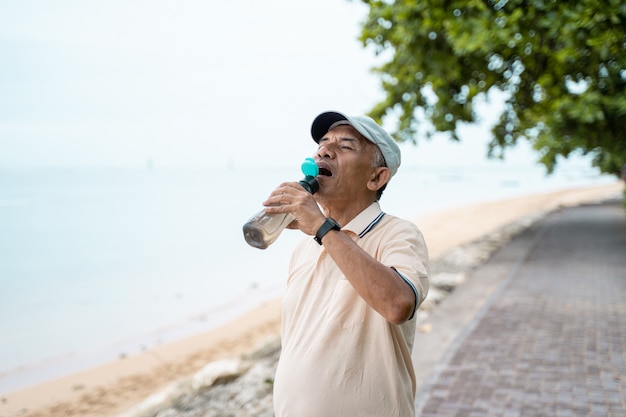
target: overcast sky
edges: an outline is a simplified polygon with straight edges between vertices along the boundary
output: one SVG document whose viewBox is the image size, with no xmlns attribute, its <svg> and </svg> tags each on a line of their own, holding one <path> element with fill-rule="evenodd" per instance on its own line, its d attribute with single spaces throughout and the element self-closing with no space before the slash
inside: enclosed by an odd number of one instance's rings
<svg viewBox="0 0 626 417">
<path fill-rule="evenodd" d="M 149 159 L 156 166 L 206 167 L 241 166 L 253 163 L 276 164 L 309 156 L 315 150 L 309 135 L 311 119 L 324 110 L 338 110 L 351 114 L 363 114 L 382 98 L 378 79 L 369 71 L 376 63 L 372 49 L 364 49 L 358 41 L 359 25 L 368 10 L 361 2 L 342 0 L 241 0 L 236 2 L 208 0 L 117 0 L 99 1 L 77 0 L 0 0 L 0 168 L 48 166 L 118 166 L 143 167 Z M 405 163 L 484 164 L 486 129 L 478 127 L 468 130 L 461 145 L 442 140 L 403 147 Z M 509 153 L 508 163 L 530 164 L 536 157 L 524 148 Z"/>
</svg>

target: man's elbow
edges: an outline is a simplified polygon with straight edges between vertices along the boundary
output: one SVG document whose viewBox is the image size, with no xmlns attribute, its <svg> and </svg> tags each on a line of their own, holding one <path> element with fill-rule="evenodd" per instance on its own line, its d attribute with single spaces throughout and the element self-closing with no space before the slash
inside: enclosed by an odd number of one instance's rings
<svg viewBox="0 0 626 417">
<path fill-rule="evenodd" d="M 392 310 L 391 308 L 387 315 L 387 320 L 391 323 L 395 325 L 400 325 L 411 319 L 414 313 L 415 307 L 415 299 L 407 299 L 394 303 Z"/>
</svg>

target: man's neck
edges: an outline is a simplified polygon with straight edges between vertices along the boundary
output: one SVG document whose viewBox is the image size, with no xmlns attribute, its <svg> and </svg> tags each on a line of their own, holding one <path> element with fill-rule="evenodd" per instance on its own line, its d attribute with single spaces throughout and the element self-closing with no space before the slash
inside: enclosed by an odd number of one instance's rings
<svg viewBox="0 0 626 417">
<path fill-rule="evenodd" d="M 327 217 L 331 217 L 343 226 L 347 224 L 359 214 L 377 200 L 373 200 L 369 201 L 369 200 L 358 203 L 353 202 L 349 202 L 344 205 L 334 205 L 322 206 L 322 210 Z"/>
</svg>

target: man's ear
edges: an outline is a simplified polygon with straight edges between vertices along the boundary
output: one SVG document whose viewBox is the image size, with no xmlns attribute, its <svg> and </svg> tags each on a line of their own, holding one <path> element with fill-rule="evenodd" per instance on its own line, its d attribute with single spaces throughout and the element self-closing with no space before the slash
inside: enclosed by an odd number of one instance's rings
<svg viewBox="0 0 626 417">
<path fill-rule="evenodd" d="M 391 175 L 389 168 L 385 167 L 376 167 L 373 171 L 369 181 L 367 185 L 369 189 L 373 191 L 377 191 L 390 181 Z"/>
</svg>

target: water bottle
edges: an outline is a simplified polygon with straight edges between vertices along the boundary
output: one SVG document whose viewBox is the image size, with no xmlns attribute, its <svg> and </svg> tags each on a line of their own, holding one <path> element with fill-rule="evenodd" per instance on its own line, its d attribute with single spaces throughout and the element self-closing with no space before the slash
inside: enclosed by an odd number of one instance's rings
<svg viewBox="0 0 626 417">
<path fill-rule="evenodd" d="M 275 241 L 283 230 L 288 225 L 296 218 L 290 213 L 269 214 L 262 210 L 247 221 L 243 227 L 244 238 L 249 245 L 261 249 L 265 249 Z M 309 193 L 313 194 L 318 191 L 319 185 L 315 177 L 319 174 L 319 169 L 313 158 L 306 158 L 301 167 L 303 173 L 306 177 L 299 182 Z"/>
</svg>

